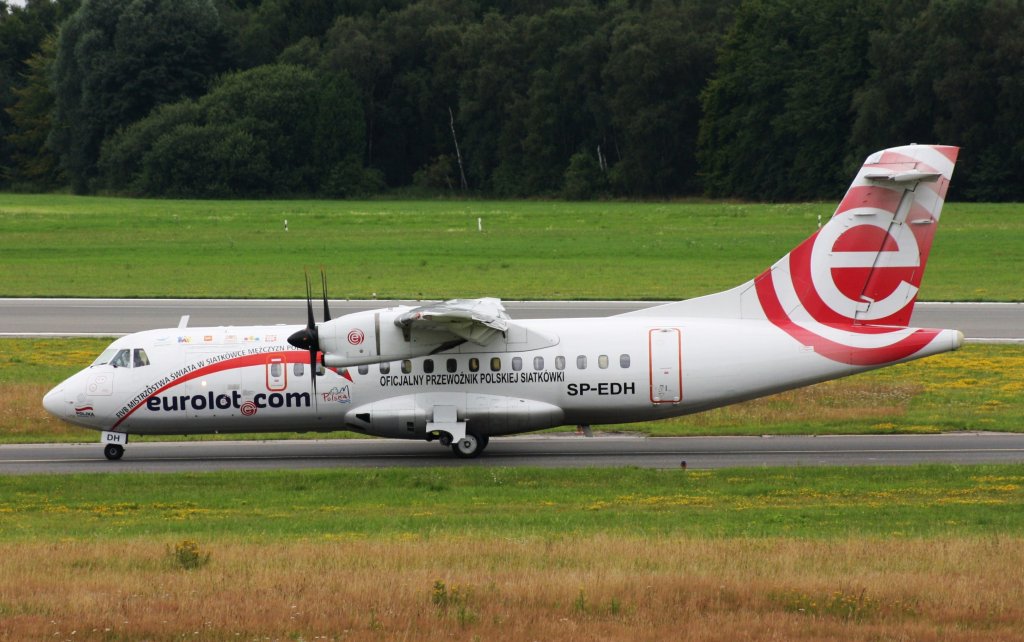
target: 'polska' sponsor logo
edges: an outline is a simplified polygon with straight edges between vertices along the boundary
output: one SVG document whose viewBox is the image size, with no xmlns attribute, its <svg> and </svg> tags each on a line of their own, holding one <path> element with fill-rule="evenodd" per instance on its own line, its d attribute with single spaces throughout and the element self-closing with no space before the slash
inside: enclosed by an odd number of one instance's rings
<svg viewBox="0 0 1024 642">
<path fill-rule="evenodd" d="M 321 393 L 322 400 L 325 402 L 347 404 L 351 402 L 350 390 L 348 386 L 339 387 L 334 387 L 329 392 Z"/>
</svg>

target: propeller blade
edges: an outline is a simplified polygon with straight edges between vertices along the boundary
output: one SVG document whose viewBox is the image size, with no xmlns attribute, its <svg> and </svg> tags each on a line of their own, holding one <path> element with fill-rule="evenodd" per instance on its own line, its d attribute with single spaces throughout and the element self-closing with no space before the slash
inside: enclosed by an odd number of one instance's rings
<svg viewBox="0 0 1024 642">
<path fill-rule="evenodd" d="M 315 403 L 317 395 L 316 385 L 317 367 L 317 350 L 314 348 L 310 348 L 309 352 L 310 358 L 310 366 L 313 398 Z"/>
<path fill-rule="evenodd" d="M 308 271 L 305 274 L 306 287 L 307 291 L 307 311 L 308 315 L 307 322 L 307 329 L 312 329 L 316 327 L 311 300 L 311 286 Z"/>
<path fill-rule="evenodd" d="M 317 327 L 313 313 L 311 298 L 311 284 L 307 270 L 305 276 L 307 295 L 307 326 L 293 333 L 287 340 L 291 346 L 301 349 L 308 350 L 310 357 L 310 371 L 312 392 L 315 400 L 316 396 L 316 377 L 317 355 L 320 350 Z"/>
<path fill-rule="evenodd" d="M 327 285 L 325 272 L 322 266 L 321 268 L 321 275 L 322 287 L 324 310 L 324 322 L 327 322 L 331 320 L 331 316 L 328 304 Z"/>
</svg>

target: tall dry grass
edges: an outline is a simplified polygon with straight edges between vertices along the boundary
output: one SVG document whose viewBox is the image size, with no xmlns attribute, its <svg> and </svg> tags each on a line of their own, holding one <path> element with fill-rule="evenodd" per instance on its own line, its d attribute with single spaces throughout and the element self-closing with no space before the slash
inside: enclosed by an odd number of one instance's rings
<svg viewBox="0 0 1024 642">
<path fill-rule="evenodd" d="M 739 425 L 770 426 L 788 424 L 803 426 L 813 424 L 851 422 L 863 424 L 904 415 L 910 402 L 924 390 L 924 385 L 908 381 L 893 382 L 861 377 L 823 383 L 701 413 L 665 421 L 697 427 L 729 428 Z"/>
<path fill-rule="evenodd" d="M 0 435 L 3 441 L 32 441 L 34 437 L 45 435 L 45 440 L 59 440 L 64 441 L 74 438 L 95 442 L 96 436 L 93 432 L 63 421 L 47 413 L 42 406 L 42 398 L 53 386 L 39 383 L 0 383 Z"/>
<path fill-rule="evenodd" d="M 355 540 L 254 543 L 216 542 L 200 547 L 211 556 L 209 564 L 190 571 L 175 564 L 172 541 L 56 542 L 0 545 L 0 640 L 170 640 L 174 639 L 483 640 L 1024 640 L 1024 539 L 998 537 L 915 540 L 661 539 L 572 538 L 556 541 L 541 539 L 482 541 L 425 537 L 410 540 Z"/>
</svg>

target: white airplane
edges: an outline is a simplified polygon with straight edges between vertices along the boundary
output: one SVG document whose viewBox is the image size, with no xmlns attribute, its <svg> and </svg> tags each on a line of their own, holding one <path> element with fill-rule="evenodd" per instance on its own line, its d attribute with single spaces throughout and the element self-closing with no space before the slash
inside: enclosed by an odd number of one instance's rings
<svg viewBox="0 0 1024 642">
<path fill-rule="evenodd" d="M 758 277 L 727 291 L 605 318 L 511 320 L 498 298 L 455 300 L 415 307 L 390 307 L 330 318 L 324 285 L 324 321 L 315 323 L 307 276 L 307 326 L 183 327 L 140 332 L 117 339 L 91 365 L 58 385 L 43 398 L 44 408 L 62 420 L 99 430 L 107 459 L 120 459 L 129 434 L 178 434 L 348 430 L 384 437 L 441 442 L 461 457 L 476 457 L 487 447 L 489 438 L 565 425 L 611 424 L 662 419 L 701 411 L 959 348 L 964 336 L 957 330 L 907 328 L 958 152 L 954 146 L 910 145 L 870 154 L 830 221 Z"/>
</svg>

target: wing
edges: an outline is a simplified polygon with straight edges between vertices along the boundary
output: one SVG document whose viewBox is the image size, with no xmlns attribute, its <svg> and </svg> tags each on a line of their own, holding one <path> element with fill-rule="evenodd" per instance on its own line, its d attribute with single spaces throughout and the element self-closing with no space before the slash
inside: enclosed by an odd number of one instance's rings
<svg viewBox="0 0 1024 642">
<path fill-rule="evenodd" d="M 420 330 L 449 333 L 459 338 L 482 346 L 487 344 L 498 333 L 503 333 L 507 331 L 510 318 L 500 300 L 488 297 L 476 299 L 454 299 L 435 304 L 413 308 L 396 317 L 395 325 L 401 328 L 407 337 L 413 328 Z"/>
</svg>

